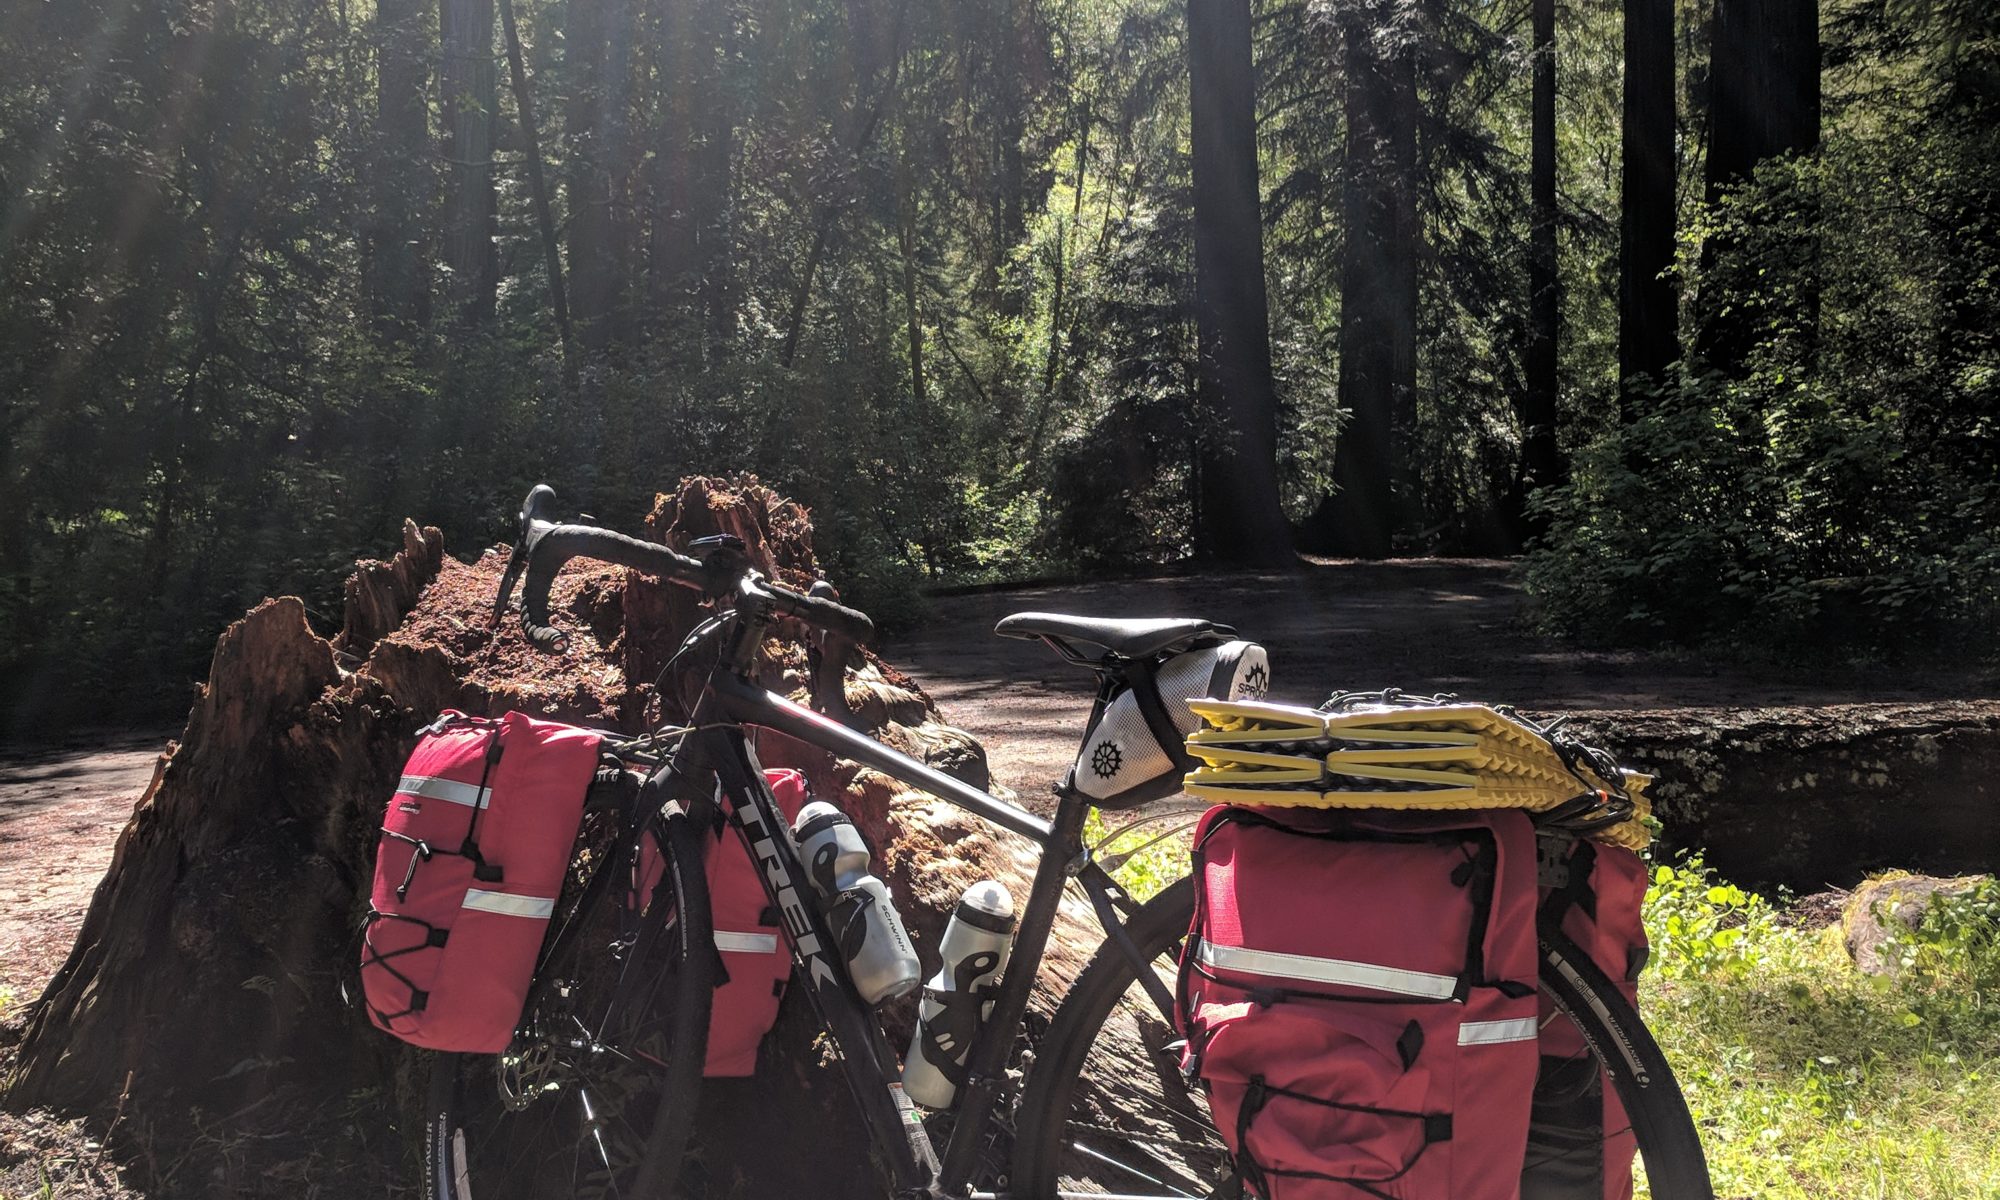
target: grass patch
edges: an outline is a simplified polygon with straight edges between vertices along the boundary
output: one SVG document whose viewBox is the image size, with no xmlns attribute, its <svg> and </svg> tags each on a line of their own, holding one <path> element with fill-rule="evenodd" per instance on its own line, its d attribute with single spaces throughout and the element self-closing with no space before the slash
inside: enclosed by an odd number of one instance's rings
<svg viewBox="0 0 2000 1200">
<path fill-rule="evenodd" d="M 2000 1196 L 2000 900 L 1994 889 L 1936 906 L 1914 934 L 1898 943 L 1904 968 L 1896 980 L 1864 976 L 1848 960 L 1838 928 L 1791 928 L 1771 903 L 1713 879 L 1697 858 L 1679 868 L 1657 867 L 1646 915 L 1655 958 L 1642 987 L 1641 1010 L 1674 1065 L 1701 1130 L 1718 1197 L 1960 1198 Z"/>
</svg>

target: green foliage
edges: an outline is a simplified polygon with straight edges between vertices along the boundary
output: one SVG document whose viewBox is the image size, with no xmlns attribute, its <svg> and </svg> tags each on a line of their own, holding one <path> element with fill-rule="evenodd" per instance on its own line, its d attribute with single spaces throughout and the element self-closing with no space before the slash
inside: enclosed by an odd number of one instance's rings
<svg viewBox="0 0 2000 1200">
<path fill-rule="evenodd" d="M 1777 929 L 1775 912 L 1765 899 L 1714 879 L 1698 853 L 1677 866 L 1655 865 L 1645 899 L 1646 930 L 1653 952 L 1649 966 L 1663 977 L 1723 980 L 1742 978 L 1760 967 L 1759 957 Z"/>
<path fill-rule="evenodd" d="M 1702 321 L 1685 364 L 1642 396 L 1630 423 L 1606 430 L 1577 453 L 1571 485 L 1541 498 L 1549 533 L 1531 560 L 1529 579 L 1551 627 L 1607 641 L 1721 640 L 1782 646 L 1917 647 L 1954 634 L 1990 649 L 2000 586 L 2000 348 L 1992 332 L 2000 320 L 2000 229 L 1991 214 L 2000 208 L 2000 89 L 1990 86 L 2000 54 L 1991 14 L 1976 18 L 1951 6 L 1838 7 L 1829 15 L 1828 128 L 1817 156 L 1764 163 L 1753 179 L 1683 226 L 1685 280 Z M 1725 324 L 1750 343 L 1739 372 L 1703 367 L 1708 330 Z M 1935 24 L 1956 13 L 1955 42 Z M 1955 44 L 1947 71 L 1934 56 Z"/>
<path fill-rule="evenodd" d="M 1700 1128 L 1718 1194 L 1791 1198 L 1871 1196 L 1942 1198 L 1992 1194 L 2000 1184 L 2000 1048 L 2000 1006 L 1994 1005 L 1996 970 L 1990 891 L 1940 908 L 1913 936 L 1908 968 L 1892 980 L 1861 975 L 1849 960 L 1838 927 L 1811 929 L 1788 924 L 1767 901 L 1714 879 L 1697 857 L 1677 867 L 1658 867 L 1648 897 L 1647 927 L 1655 952 L 1641 991 L 1641 1011 L 1667 1052 Z"/>
</svg>

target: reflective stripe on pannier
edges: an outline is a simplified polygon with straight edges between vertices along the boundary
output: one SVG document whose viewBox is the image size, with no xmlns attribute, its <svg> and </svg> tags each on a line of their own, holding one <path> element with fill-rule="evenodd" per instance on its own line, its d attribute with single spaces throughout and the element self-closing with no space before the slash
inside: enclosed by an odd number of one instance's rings
<svg viewBox="0 0 2000 1200">
<path fill-rule="evenodd" d="M 495 721 L 447 710 L 415 746 L 384 816 L 363 940 L 360 976 L 370 1018 L 377 1026 L 411 1044 L 450 1052 L 499 1052 L 511 1041 L 566 869 L 599 753 L 599 734 L 513 712 Z"/>
<path fill-rule="evenodd" d="M 1283 811 L 1280 815 L 1222 806 L 1204 816 L 1195 840 L 1196 912 L 1179 975 L 1178 1008 L 1187 1042 L 1183 1066 L 1208 1092 L 1212 1116 L 1250 1192 L 1267 1200 L 1314 1200 L 1371 1196 L 1415 1200 L 1514 1200 L 1522 1165 L 1537 1056 L 1534 833 L 1525 813 L 1414 814 Z"/>
<path fill-rule="evenodd" d="M 1636 1139 L 1617 1095 L 1573 1022 L 1557 1013 L 1544 996 L 1540 1042 L 1540 1072 L 1535 1086 L 1527 1165 L 1522 1178 L 1522 1200 L 1631 1200 Z M 1621 847 L 1580 840 L 1561 861 L 1562 882 L 1543 893 L 1544 919 L 1557 920 L 1563 933 L 1576 943 L 1636 1007 L 1638 979 L 1649 950 L 1640 910 L 1648 884 L 1648 868 L 1638 855 Z"/>
</svg>

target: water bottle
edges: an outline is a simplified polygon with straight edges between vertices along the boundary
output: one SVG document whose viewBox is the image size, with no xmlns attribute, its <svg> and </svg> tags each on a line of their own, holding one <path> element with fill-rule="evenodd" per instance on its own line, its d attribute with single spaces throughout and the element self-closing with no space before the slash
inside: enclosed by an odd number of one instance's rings
<svg viewBox="0 0 2000 1200">
<path fill-rule="evenodd" d="M 835 941 L 845 957 L 857 992 L 870 1005 L 910 993 L 921 979 L 921 964 L 884 883 L 870 872 L 871 852 L 858 830 L 842 811 L 830 804 L 816 800 L 800 809 L 793 828 L 811 884 L 819 897 Z"/>
<path fill-rule="evenodd" d="M 931 1109 L 948 1109 L 965 1077 L 964 1063 L 971 1044 L 992 1005 L 991 994 L 1009 959 L 1015 922 L 1013 899 L 1003 884 L 989 880 L 974 884 L 964 893 L 945 930 L 940 944 L 941 968 L 925 985 L 918 1023 L 904 1066 L 903 1085 L 911 1101 Z"/>
</svg>

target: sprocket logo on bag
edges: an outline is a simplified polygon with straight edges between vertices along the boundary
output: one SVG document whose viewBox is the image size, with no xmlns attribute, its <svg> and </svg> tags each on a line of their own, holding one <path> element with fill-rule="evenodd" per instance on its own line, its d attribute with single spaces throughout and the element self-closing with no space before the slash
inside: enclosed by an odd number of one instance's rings
<svg viewBox="0 0 2000 1200">
<path fill-rule="evenodd" d="M 1113 741 L 1107 740 L 1098 745 L 1092 755 L 1091 768 L 1099 778 L 1108 779 L 1114 777 L 1122 767 L 1124 757 L 1121 749 Z"/>
<path fill-rule="evenodd" d="M 1269 681 L 1268 670 L 1264 664 L 1260 663 L 1251 667 L 1238 683 L 1235 698 L 1261 699 L 1266 693 Z"/>
</svg>

